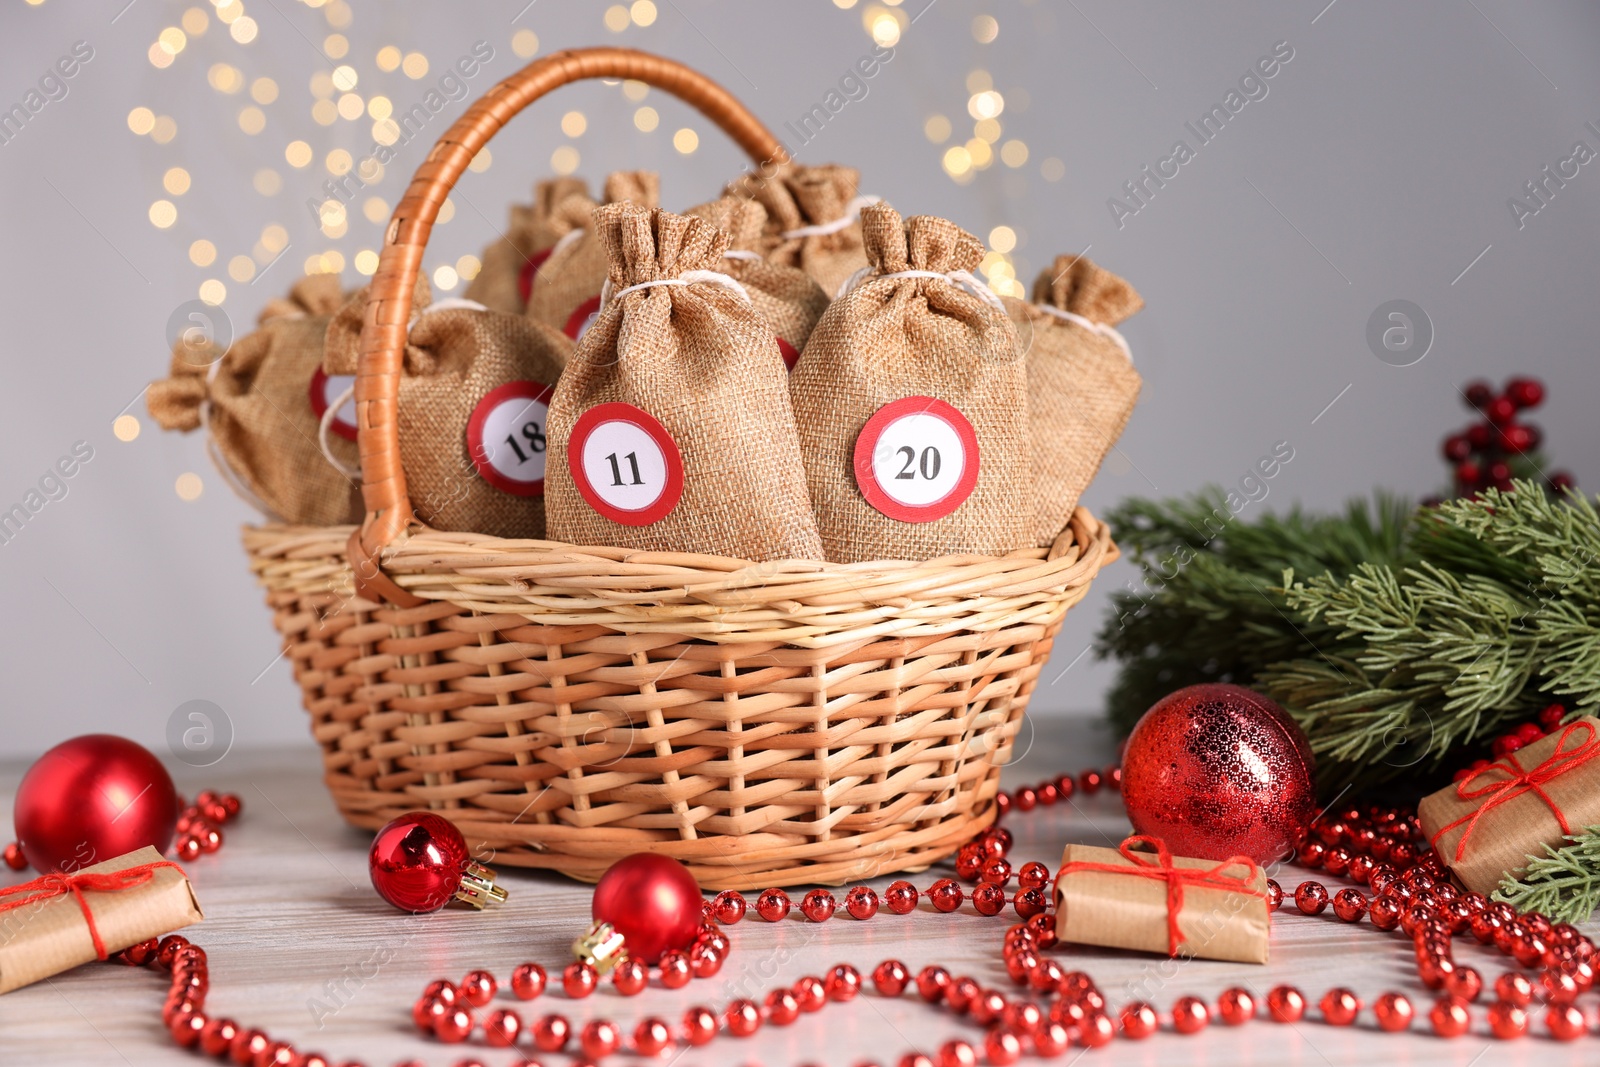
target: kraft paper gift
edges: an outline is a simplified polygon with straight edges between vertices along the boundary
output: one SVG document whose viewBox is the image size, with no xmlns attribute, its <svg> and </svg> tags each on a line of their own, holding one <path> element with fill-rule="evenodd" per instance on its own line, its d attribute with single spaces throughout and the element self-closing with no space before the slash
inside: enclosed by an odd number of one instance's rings
<svg viewBox="0 0 1600 1067">
<path fill-rule="evenodd" d="M 149 847 L 70 873 L 49 875 L 0 890 L 0 995 L 200 921 L 204 918 L 183 870 L 165 860 L 154 847 Z"/>
<path fill-rule="evenodd" d="M 1057 936 L 1063 942 L 1237 962 L 1264 963 L 1268 960 L 1270 920 L 1266 899 L 1266 873 L 1243 856 L 1222 862 L 1171 856 L 1164 844 L 1153 838 L 1131 837 L 1118 849 L 1068 844 L 1056 884 Z M 1155 851 L 1134 851 L 1137 845 L 1152 847 Z"/>
<path fill-rule="evenodd" d="M 1486 894 L 1493 892 L 1505 876 L 1522 874 L 1530 856 L 1543 855 L 1543 845 L 1559 846 L 1566 835 L 1600 820 L 1600 721 L 1587 715 L 1534 743 L 1494 761 L 1488 767 L 1421 800 L 1418 813 L 1426 837 L 1467 889 Z"/>
</svg>

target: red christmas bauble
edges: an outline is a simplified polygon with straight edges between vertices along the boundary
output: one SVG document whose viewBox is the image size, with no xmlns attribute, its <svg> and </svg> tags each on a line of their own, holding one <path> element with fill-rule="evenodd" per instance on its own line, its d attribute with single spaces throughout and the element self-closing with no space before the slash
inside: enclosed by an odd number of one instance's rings
<svg viewBox="0 0 1600 1067">
<path fill-rule="evenodd" d="M 686 950 L 696 939 L 702 916 L 701 888 L 687 868 L 676 859 L 652 853 L 637 853 L 613 863 L 596 885 L 592 900 L 592 916 L 595 921 L 607 923 L 623 937 L 627 955 L 646 964 L 656 964 L 668 950 Z"/>
<path fill-rule="evenodd" d="M 452 823 L 438 815 L 419 811 L 405 814 L 393 820 L 377 832 L 369 852 L 369 872 L 372 884 L 382 898 L 399 909 L 414 913 L 432 912 L 441 908 L 455 896 L 471 857 L 463 835 Z"/>
<path fill-rule="evenodd" d="M 1262 864 L 1286 855 L 1300 842 L 1315 812 L 1314 759 L 1302 731 L 1275 702 L 1248 689 L 1228 684 L 1201 684 L 1180 689 L 1160 701 L 1143 716 L 1128 739 L 1123 762 L 1122 794 L 1131 823 L 1138 833 L 1162 838 L 1174 855 L 1219 860 L 1242 854 Z"/>
<path fill-rule="evenodd" d="M 14 829 L 26 860 L 39 872 L 73 871 L 150 846 L 164 852 L 172 841 L 181 804 L 171 778 L 159 760 L 143 746 L 111 734 L 93 734 L 70 739 L 45 752 L 27 771 L 16 791 Z"/>
</svg>

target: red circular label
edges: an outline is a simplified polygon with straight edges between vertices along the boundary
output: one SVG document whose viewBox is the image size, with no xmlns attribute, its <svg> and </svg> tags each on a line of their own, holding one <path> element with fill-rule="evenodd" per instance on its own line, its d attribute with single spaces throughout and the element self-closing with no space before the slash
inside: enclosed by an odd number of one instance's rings
<svg viewBox="0 0 1600 1067">
<path fill-rule="evenodd" d="M 334 400 L 354 385 L 355 375 L 328 376 L 319 365 L 311 377 L 308 390 L 310 405 L 319 422 Z M 353 396 L 343 404 L 330 422 L 331 431 L 347 440 L 356 441 L 357 437 L 355 402 Z"/>
<path fill-rule="evenodd" d="M 571 434 L 568 450 L 569 469 L 579 492 L 595 511 L 607 518 L 628 526 L 647 526 L 667 516 L 681 499 L 684 483 L 684 471 L 680 451 L 668 431 L 653 415 L 633 405 L 607 402 L 589 409 L 579 417 Z"/>
<path fill-rule="evenodd" d="M 554 389 L 535 381 L 516 381 L 503 384 L 484 395 L 473 409 L 466 430 L 467 452 L 481 477 L 495 488 L 519 496 L 541 496 L 545 488 L 548 418 L 548 407 Z"/>
<path fill-rule="evenodd" d="M 539 270 L 553 252 L 552 248 L 533 253 L 524 263 L 519 270 L 518 279 L 518 288 L 519 294 L 525 305 L 530 298 L 532 288 Z"/>
<path fill-rule="evenodd" d="M 882 406 L 867 422 L 857 437 L 854 449 L 854 470 L 858 487 L 870 505 L 889 518 L 912 523 L 931 522 L 954 512 L 970 495 L 977 482 L 980 458 L 977 437 L 967 417 L 946 402 L 927 396 L 909 396 Z"/>
<path fill-rule="evenodd" d="M 792 372 L 801 355 L 801 353 L 788 341 L 779 335 L 777 342 L 782 358 L 788 370 Z"/>
<path fill-rule="evenodd" d="M 585 301 L 576 308 L 569 318 L 564 328 L 564 332 L 575 341 L 579 340 L 598 316 L 602 299 L 598 294 Z"/>
</svg>

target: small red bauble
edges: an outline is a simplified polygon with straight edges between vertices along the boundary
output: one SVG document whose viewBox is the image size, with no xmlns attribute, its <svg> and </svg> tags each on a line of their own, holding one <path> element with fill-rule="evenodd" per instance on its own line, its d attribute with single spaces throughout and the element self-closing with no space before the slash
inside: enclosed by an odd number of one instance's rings
<svg viewBox="0 0 1600 1067">
<path fill-rule="evenodd" d="M 1496 981 L 1494 987 L 1496 997 L 1500 1000 L 1519 1007 L 1526 1007 L 1533 999 L 1534 989 L 1530 981 L 1523 975 L 1517 972 L 1504 972 Z"/>
<path fill-rule="evenodd" d="M 964 897 L 962 889 L 954 880 L 947 878 L 941 878 L 932 885 L 927 892 L 928 899 L 939 912 L 952 912 L 959 907 Z"/>
<path fill-rule="evenodd" d="M 684 1041 L 690 1046 L 699 1046 L 708 1043 L 716 1034 L 719 1024 L 716 1015 L 707 1008 L 696 1006 L 685 1012 L 682 1022 L 682 1033 Z"/>
<path fill-rule="evenodd" d="M 1148 1037 L 1156 1031 L 1158 1020 L 1154 1007 L 1144 1002 L 1132 1002 L 1124 1007 L 1120 1014 L 1120 1027 L 1125 1037 L 1136 1040 L 1141 1040 Z"/>
<path fill-rule="evenodd" d="M 406 912 L 423 913 L 435 911 L 454 899 L 479 907 L 504 901 L 507 892 L 494 885 L 494 873 L 473 861 L 461 832 L 447 820 L 435 814 L 418 811 L 399 816 L 377 832 L 369 852 L 369 874 L 374 888 L 385 901 Z"/>
<path fill-rule="evenodd" d="M 875 990 L 882 996 L 895 997 L 901 996 L 910 982 L 910 973 L 903 963 L 897 960 L 885 960 L 874 969 L 872 977 Z"/>
<path fill-rule="evenodd" d="M 484 1039 L 489 1046 L 500 1048 L 514 1047 L 523 1029 L 522 1019 L 516 1011 L 508 1009 L 497 1009 L 489 1014 L 484 1021 Z"/>
<path fill-rule="evenodd" d="M 619 962 L 612 973 L 613 984 L 622 996 L 635 996 L 645 989 L 648 979 L 647 970 L 643 964 L 629 957 Z"/>
<path fill-rule="evenodd" d="M 1498 1039 L 1508 1040 L 1524 1036 L 1528 1028 L 1528 1020 L 1527 1009 L 1520 1005 L 1504 1001 L 1497 1001 L 1488 1008 L 1488 1018 L 1491 1034 Z"/>
<path fill-rule="evenodd" d="M 698 933 L 702 911 L 701 889 L 688 868 L 674 858 L 654 853 L 638 853 L 619 860 L 608 869 L 595 886 L 591 911 L 595 924 L 607 924 L 622 937 L 625 953 L 647 964 L 656 964 L 668 950 L 687 950 Z"/>
<path fill-rule="evenodd" d="M 807 919 L 813 922 L 824 922 L 832 916 L 836 908 L 836 901 L 831 893 L 823 889 L 813 889 L 806 894 L 801 903 L 800 910 Z"/>
<path fill-rule="evenodd" d="M 787 917 L 792 906 L 790 899 L 782 889 L 772 888 L 764 891 L 758 896 L 755 907 L 758 915 L 763 921 L 777 922 Z"/>
<path fill-rule="evenodd" d="M 1175 1001 L 1172 1009 L 1173 1027 L 1179 1034 L 1191 1034 L 1205 1028 L 1210 1020 L 1209 1010 L 1205 1002 L 1194 996 L 1182 996 Z"/>
<path fill-rule="evenodd" d="M 920 894 L 914 885 L 908 881 L 898 880 L 889 886 L 883 896 L 883 901 L 892 913 L 899 915 L 907 914 L 915 910 Z"/>
<path fill-rule="evenodd" d="M 1273 701 L 1240 686 L 1206 683 L 1181 689 L 1158 702 L 1139 722 L 1128 740 L 1123 761 L 1122 795 L 1135 832 L 1161 838 L 1176 855 L 1219 860 L 1242 854 L 1261 864 L 1288 854 L 1305 834 L 1314 810 L 1313 758 L 1303 732 Z"/>
<path fill-rule="evenodd" d="M 976 1050 L 968 1042 L 959 1039 L 948 1041 L 940 1047 L 937 1059 L 938 1067 L 977 1067 L 978 1059 Z"/>
<path fill-rule="evenodd" d="M 580 999 L 588 996 L 595 991 L 598 984 L 598 973 L 595 967 L 582 961 L 574 961 L 565 968 L 562 978 L 563 990 L 569 998 Z"/>
<path fill-rule="evenodd" d="M 1217 1014 L 1224 1024 L 1230 1026 L 1240 1026 L 1255 1016 L 1256 1006 L 1254 998 L 1247 990 L 1235 987 L 1226 990 L 1218 997 Z"/>
<path fill-rule="evenodd" d="M 1340 1026 L 1350 1025 L 1355 1019 L 1361 1007 L 1361 1001 L 1351 990 L 1344 988 L 1334 988 L 1325 993 L 1319 1004 L 1325 1022 L 1331 1025 Z"/>
<path fill-rule="evenodd" d="M 772 1025 L 783 1026 L 791 1023 L 799 1016 L 800 1006 L 793 993 L 789 990 L 777 989 L 769 992 L 764 1002 L 764 1006 L 768 1020 Z"/>
<path fill-rule="evenodd" d="M 663 987 L 671 989 L 683 988 L 692 978 L 691 966 L 687 953 L 675 950 L 664 953 L 659 962 L 659 978 Z"/>
<path fill-rule="evenodd" d="M 1303 1017 L 1306 1005 L 1304 996 L 1295 986 L 1279 985 L 1270 990 L 1267 997 L 1267 1005 L 1270 1016 L 1274 1021 L 1282 1023 L 1296 1023 Z"/>
<path fill-rule="evenodd" d="M 1396 1032 L 1406 1030 L 1410 1027 L 1415 1016 L 1415 1010 L 1409 999 L 1402 994 L 1394 992 L 1388 992 L 1379 996 L 1373 1005 L 1373 1012 L 1379 1028 L 1387 1032 Z"/>
<path fill-rule="evenodd" d="M 614 1023 L 608 1020 L 593 1020 L 585 1024 L 580 1034 L 580 1045 L 585 1056 L 592 1060 L 597 1061 L 616 1052 L 621 1046 L 622 1034 L 620 1028 Z"/>
<path fill-rule="evenodd" d="M 1319 915 L 1328 907 L 1329 895 L 1325 887 L 1320 882 L 1308 881 L 1302 883 L 1295 891 L 1294 897 L 1297 909 L 1306 915 Z"/>
<path fill-rule="evenodd" d="M 524 963 L 516 967 L 511 974 L 510 983 L 513 994 L 519 999 L 524 1000 L 534 999 L 543 993 L 547 983 L 547 975 L 543 967 L 535 963 Z"/>
<path fill-rule="evenodd" d="M 48 750 L 28 769 L 17 788 L 14 804 L 14 827 L 22 855 L 41 875 L 59 870 L 70 872 L 150 846 L 164 853 L 172 841 L 181 805 L 171 778 L 159 760 L 142 746 L 112 734 L 93 734 L 70 739 Z"/>
<path fill-rule="evenodd" d="M 548 1014 L 535 1021 L 530 1027 L 534 1046 L 542 1051 L 553 1052 L 561 1050 L 568 1042 L 571 1032 L 570 1024 L 566 1018 L 558 1014 Z"/>
<path fill-rule="evenodd" d="M 724 1022 L 729 1032 L 738 1037 L 747 1037 L 753 1035 L 759 1028 L 762 1022 L 760 1009 L 752 1000 L 740 998 L 731 1002 L 724 1011 Z"/>
<path fill-rule="evenodd" d="M 482 1007 L 490 1002 L 498 988 L 497 982 L 490 972 L 483 970 L 473 970 L 466 975 L 456 988 L 457 993 L 469 1006 Z"/>
<path fill-rule="evenodd" d="M 840 1002 L 854 999 L 861 989 L 862 981 L 860 974 L 854 967 L 846 964 L 840 964 L 831 968 L 824 980 L 824 989 L 829 999 Z"/>
<path fill-rule="evenodd" d="M 825 1004 L 829 996 L 822 980 L 814 976 L 805 976 L 795 982 L 793 994 L 801 1010 L 808 1013 L 820 1010 Z"/>
<path fill-rule="evenodd" d="M 740 922 L 746 913 L 747 905 L 743 896 L 735 891 L 722 891 L 714 899 L 711 906 L 712 914 L 716 921 L 725 925 L 732 925 Z"/>
<path fill-rule="evenodd" d="M 1587 1029 L 1587 1024 L 1582 1009 L 1571 1003 L 1551 1004 L 1546 1014 L 1546 1025 L 1552 1037 L 1560 1041 L 1572 1041 L 1584 1035 Z"/>
<path fill-rule="evenodd" d="M 855 886 L 846 893 L 845 906 L 847 913 L 857 920 L 866 920 L 876 915 L 880 907 L 880 901 L 876 892 L 868 886 Z"/>
<path fill-rule="evenodd" d="M 6 867 L 14 871 L 20 871 L 28 866 L 28 862 L 22 850 L 20 843 L 13 841 L 5 846 L 3 857 Z"/>
</svg>

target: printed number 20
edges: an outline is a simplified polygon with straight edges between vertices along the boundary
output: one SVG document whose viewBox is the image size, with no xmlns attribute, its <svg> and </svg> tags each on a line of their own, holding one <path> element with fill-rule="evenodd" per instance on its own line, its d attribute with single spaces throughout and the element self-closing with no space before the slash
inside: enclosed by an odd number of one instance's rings
<svg viewBox="0 0 1600 1067">
<path fill-rule="evenodd" d="M 895 454 L 904 456 L 905 460 L 904 466 L 895 476 L 897 480 L 913 480 L 919 470 L 923 478 L 930 481 L 938 477 L 941 467 L 941 456 L 939 450 L 933 446 L 924 447 L 919 461 L 916 451 L 911 446 L 901 446 Z"/>
</svg>

